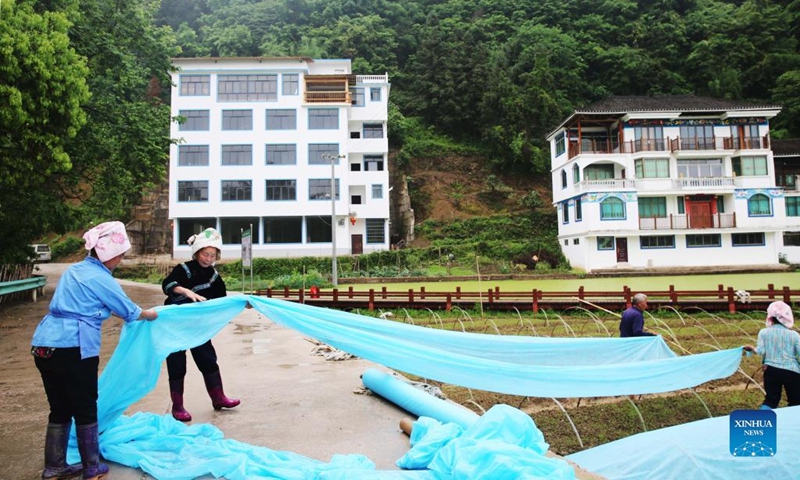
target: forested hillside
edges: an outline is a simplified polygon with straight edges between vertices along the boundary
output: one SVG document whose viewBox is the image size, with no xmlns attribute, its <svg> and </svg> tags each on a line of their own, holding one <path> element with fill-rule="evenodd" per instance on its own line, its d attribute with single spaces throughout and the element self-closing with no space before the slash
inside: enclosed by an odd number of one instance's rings
<svg viewBox="0 0 800 480">
<path fill-rule="evenodd" d="M 402 169 L 419 160 L 467 152 L 495 172 L 529 178 L 545 175 L 550 165 L 545 135 L 573 110 L 609 95 L 687 93 L 784 105 L 784 111 L 773 121 L 773 137 L 800 137 L 800 1 L 632 0 L 200 0 L 53 0 L 5 0 L 0 5 L 0 141 L 0 239 L 8 247 L 1 256 L 5 262 L 25 255 L 25 244 L 47 232 L 62 231 L 112 217 L 124 219 L 146 188 L 164 177 L 169 141 L 169 59 L 173 56 L 309 56 L 315 58 L 352 58 L 354 73 L 388 74 L 392 84 L 389 137 Z"/>
</svg>

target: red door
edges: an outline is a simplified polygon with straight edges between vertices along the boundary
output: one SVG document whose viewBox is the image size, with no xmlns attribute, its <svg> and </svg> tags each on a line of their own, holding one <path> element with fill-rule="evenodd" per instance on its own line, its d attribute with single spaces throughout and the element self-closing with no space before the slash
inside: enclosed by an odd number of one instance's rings
<svg viewBox="0 0 800 480">
<path fill-rule="evenodd" d="M 627 242 L 627 238 L 616 238 L 616 255 L 618 263 L 628 263 Z"/>
<path fill-rule="evenodd" d="M 689 228 L 697 229 L 706 228 L 710 228 L 713 226 L 712 217 L 711 204 L 707 202 L 691 202 L 689 211 L 690 215 Z"/>
<path fill-rule="evenodd" d="M 351 237 L 351 255 L 359 255 L 363 253 L 363 236 L 360 234 L 352 234 Z"/>
</svg>

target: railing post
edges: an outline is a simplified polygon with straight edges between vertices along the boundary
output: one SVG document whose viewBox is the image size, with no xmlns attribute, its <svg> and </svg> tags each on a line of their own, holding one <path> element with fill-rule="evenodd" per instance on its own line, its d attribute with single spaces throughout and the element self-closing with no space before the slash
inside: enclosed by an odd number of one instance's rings
<svg viewBox="0 0 800 480">
<path fill-rule="evenodd" d="M 305 295 L 304 294 L 304 289 L 302 288 L 300 288 L 298 294 L 298 300 L 300 304 L 305 303 L 304 300 Z"/>
<path fill-rule="evenodd" d="M 369 294 L 368 307 L 369 311 L 374 311 L 374 296 L 375 292 L 374 289 L 369 289 Z"/>
<path fill-rule="evenodd" d="M 735 299 L 733 287 L 728 287 L 727 293 L 727 297 L 729 313 L 735 313 L 736 311 L 735 303 Z"/>
<path fill-rule="evenodd" d="M 539 310 L 538 299 L 538 291 L 537 289 L 533 289 L 532 294 L 533 300 L 532 305 L 532 309 L 534 314 L 537 314 Z"/>
<path fill-rule="evenodd" d="M 414 296 L 413 289 L 409 289 L 408 292 L 408 299 L 409 303 L 412 303 L 414 300 Z M 409 306 L 410 308 L 410 305 Z"/>
<path fill-rule="evenodd" d="M 677 293 L 676 293 L 674 285 L 670 285 L 669 288 L 669 294 L 670 300 L 673 304 L 677 303 Z"/>
<path fill-rule="evenodd" d="M 488 303 L 491 304 L 493 303 L 493 289 L 489 288 L 491 289 L 488 289 Z"/>
<path fill-rule="evenodd" d="M 451 295 L 452 294 L 448 293 L 446 295 L 446 304 L 445 308 L 447 312 L 450 312 L 451 311 L 452 303 Z"/>
<path fill-rule="evenodd" d="M 332 297 L 334 303 L 338 302 L 338 295 L 339 291 L 338 288 L 334 288 L 333 290 Z"/>
<path fill-rule="evenodd" d="M 578 290 L 578 298 L 582 300 L 585 299 L 585 293 L 584 286 L 580 286 Z"/>
<path fill-rule="evenodd" d="M 627 286 L 623 286 L 623 295 L 626 305 L 626 309 L 631 307 L 632 303 L 631 298 L 631 292 L 630 288 L 626 285 Z"/>
<path fill-rule="evenodd" d="M 456 286 L 456 299 L 460 300 L 461 298 L 461 288 L 460 286 Z"/>
<path fill-rule="evenodd" d="M 284 287 L 283 296 L 285 298 L 289 298 L 289 287 L 287 286 L 288 287 Z"/>
<path fill-rule="evenodd" d="M 788 286 L 784 286 L 783 289 L 783 300 L 786 304 L 791 305 L 791 296 L 790 289 Z"/>
<path fill-rule="evenodd" d="M 425 298 L 425 288 L 426 287 L 422 286 L 420 288 L 420 299 L 424 300 Z"/>
<path fill-rule="evenodd" d="M 266 295 L 268 298 L 272 298 L 272 289 L 270 286 L 266 291 Z"/>
<path fill-rule="evenodd" d="M 774 300 L 775 296 L 774 284 L 768 284 L 767 288 L 768 290 L 768 299 L 773 300 Z"/>
<path fill-rule="evenodd" d="M 724 285 L 722 284 L 718 284 L 718 299 L 724 299 Z"/>
<path fill-rule="evenodd" d="M 382 298 L 385 299 L 387 298 L 387 288 L 388 287 L 384 286 L 382 288 Z"/>
<path fill-rule="evenodd" d="M 352 299 L 353 297 L 354 299 L 354 291 L 353 286 L 349 286 L 348 291 L 348 298 Z"/>
</svg>

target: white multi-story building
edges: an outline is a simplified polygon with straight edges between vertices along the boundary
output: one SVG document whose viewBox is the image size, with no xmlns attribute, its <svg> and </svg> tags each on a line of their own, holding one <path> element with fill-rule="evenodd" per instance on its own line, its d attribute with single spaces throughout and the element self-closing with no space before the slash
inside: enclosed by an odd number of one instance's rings
<svg viewBox="0 0 800 480">
<path fill-rule="evenodd" d="M 179 142 L 170 148 L 170 190 L 169 213 L 173 227 L 173 258 L 190 258 L 187 238 L 209 226 L 219 228 L 224 242 L 223 257 L 234 258 L 240 255 L 242 231 L 252 227 L 252 257 L 331 256 L 335 243 L 337 255 L 359 254 L 389 249 L 389 195 L 387 109 L 390 86 L 387 75 L 356 75 L 351 72 L 351 60 L 320 60 L 301 57 L 271 58 L 173 58 L 172 116 L 183 120 L 172 124 L 171 136 Z"/>
<path fill-rule="evenodd" d="M 777 172 L 769 132 L 769 120 L 779 113 L 781 107 L 685 95 L 642 97 L 612 97 L 575 112 L 547 137 L 551 145 L 551 168 L 554 204 L 558 211 L 559 244 L 572 266 L 588 271 L 619 267 L 700 267 L 778 264 L 781 257 L 792 263 L 800 263 L 800 191 L 796 191 L 796 168 Z"/>
</svg>

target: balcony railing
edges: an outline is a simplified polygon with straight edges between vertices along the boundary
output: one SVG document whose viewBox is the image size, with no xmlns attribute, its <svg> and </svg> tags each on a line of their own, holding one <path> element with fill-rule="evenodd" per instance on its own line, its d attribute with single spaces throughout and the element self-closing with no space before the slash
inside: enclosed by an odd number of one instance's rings
<svg viewBox="0 0 800 480">
<path fill-rule="evenodd" d="M 305 91 L 305 103 L 351 103 L 350 91 Z"/>
<path fill-rule="evenodd" d="M 625 179 L 612 179 L 590 180 L 584 180 L 580 182 L 577 187 L 579 191 L 616 190 L 621 190 L 625 189 L 629 190 L 637 188 L 635 179 Z"/>
<path fill-rule="evenodd" d="M 680 178 L 672 180 L 673 189 L 696 189 L 719 188 L 735 187 L 735 177 L 689 177 L 687 178 Z"/>
<path fill-rule="evenodd" d="M 383 75 L 355 75 L 355 83 L 358 84 L 381 83 L 388 83 L 388 73 Z"/>
<path fill-rule="evenodd" d="M 665 152 L 721 150 L 766 149 L 770 148 L 770 139 L 768 135 L 760 138 L 707 137 L 681 137 L 661 139 L 640 139 L 618 143 L 615 137 L 583 139 L 580 143 L 575 141 L 569 142 L 568 154 L 570 159 L 582 153 L 598 154 L 611 153 Z"/>
<path fill-rule="evenodd" d="M 666 217 L 639 217 L 639 226 L 640 230 L 676 230 L 699 229 L 722 228 L 736 228 L 736 222 L 735 213 L 726 214 L 722 213 L 717 214 L 699 215 L 675 215 L 671 214 Z"/>
</svg>

